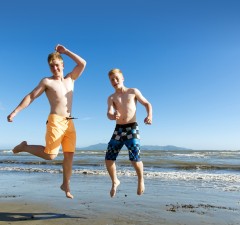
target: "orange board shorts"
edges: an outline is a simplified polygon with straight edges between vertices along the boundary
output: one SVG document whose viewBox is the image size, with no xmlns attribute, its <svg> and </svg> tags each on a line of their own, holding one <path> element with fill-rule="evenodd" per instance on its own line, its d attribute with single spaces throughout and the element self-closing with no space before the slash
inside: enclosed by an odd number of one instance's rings
<svg viewBox="0 0 240 225">
<path fill-rule="evenodd" d="M 50 114 L 47 121 L 46 126 L 46 134 L 45 138 L 46 142 L 46 146 L 44 152 L 48 154 L 58 154 L 60 146 L 61 144 L 63 152 L 75 152 L 76 144 L 76 131 L 74 125 L 73 120 L 66 117 L 61 116 L 54 114 Z"/>
</svg>

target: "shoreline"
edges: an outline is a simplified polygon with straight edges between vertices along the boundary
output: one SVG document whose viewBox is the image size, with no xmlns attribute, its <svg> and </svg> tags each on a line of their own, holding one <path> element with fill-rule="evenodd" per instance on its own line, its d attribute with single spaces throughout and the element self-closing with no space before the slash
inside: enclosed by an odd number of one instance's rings
<svg viewBox="0 0 240 225">
<path fill-rule="evenodd" d="M 84 175 L 73 175 L 71 182 L 71 193 L 75 196 L 72 200 L 65 197 L 65 193 L 60 188 L 62 178 L 62 174 L 31 173 L 23 173 L 5 172 L 1 174 L 2 180 L 0 190 L 0 224 L 14 224 L 18 225 L 23 224 L 29 225 L 44 224 L 56 225 L 60 224 L 106 225 L 150 225 L 157 224 L 170 225 L 177 224 L 196 225 L 201 224 L 210 225 L 239 224 L 240 201 L 236 192 L 229 192 L 229 193 L 213 190 L 213 191 L 202 188 L 193 189 L 192 187 L 188 187 L 187 183 L 183 186 L 167 183 L 158 179 L 151 179 L 145 178 L 146 192 L 141 196 L 137 196 L 136 192 L 137 186 L 137 177 L 120 176 L 121 183 L 117 192 L 116 197 L 110 198 L 109 192 L 111 187 L 110 177 L 106 176 Z"/>
</svg>

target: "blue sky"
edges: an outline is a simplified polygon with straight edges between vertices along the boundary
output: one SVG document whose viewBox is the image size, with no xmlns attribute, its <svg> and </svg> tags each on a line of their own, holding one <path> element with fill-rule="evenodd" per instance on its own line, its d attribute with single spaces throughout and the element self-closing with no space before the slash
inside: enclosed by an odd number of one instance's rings
<svg viewBox="0 0 240 225">
<path fill-rule="evenodd" d="M 23 140 L 27 140 L 31 144 L 44 144 L 45 128 L 45 122 L 49 112 L 49 105 L 44 93 L 27 108 L 19 113 L 13 123 L 8 123 L 6 117 L 19 103 L 25 95 L 33 89 L 43 77 L 51 76 L 47 62 L 47 55 L 54 50 L 54 46 L 59 43 L 82 56 L 87 62 L 87 66 L 82 76 L 75 84 L 73 116 L 80 118 L 74 121 L 77 131 L 77 146 L 82 147 L 98 143 L 108 143 L 116 123 L 106 118 L 107 98 L 114 91 L 110 84 L 107 74 L 110 69 L 119 68 L 123 71 L 125 78 L 125 86 L 138 88 L 147 99 L 153 104 L 153 123 L 150 127 L 142 123 L 146 115 L 145 108 L 139 104 L 137 115 L 143 145 L 173 145 L 195 149 L 220 149 L 231 150 L 240 149 L 240 106 L 239 102 L 240 90 L 240 2 L 236 0 L 115 0 L 89 0 L 47 1 L 18 0 L 14 1 L 2 1 L 0 9 L 1 44 L 0 57 L 0 74 L 2 82 L 0 84 L 0 127 L 1 131 L 0 148 L 11 148 Z M 75 64 L 65 56 L 65 73 L 69 72 Z"/>
</svg>

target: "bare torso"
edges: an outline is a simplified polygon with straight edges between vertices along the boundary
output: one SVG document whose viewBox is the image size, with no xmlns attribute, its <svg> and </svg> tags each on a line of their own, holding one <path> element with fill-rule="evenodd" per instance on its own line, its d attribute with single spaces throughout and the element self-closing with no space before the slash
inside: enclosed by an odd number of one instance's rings
<svg viewBox="0 0 240 225">
<path fill-rule="evenodd" d="M 130 88 L 128 88 L 123 92 L 116 92 L 112 95 L 111 96 L 113 102 L 113 106 L 115 110 L 117 110 L 120 114 L 120 116 L 118 120 L 116 120 L 116 123 L 119 124 L 126 124 L 136 122 L 136 107 L 137 101 L 134 89 Z"/>
<path fill-rule="evenodd" d="M 62 80 L 56 80 L 52 78 L 46 78 L 45 77 L 44 82 L 46 86 L 45 92 L 50 104 L 50 113 L 52 114 L 56 114 L 61 116 L 65 116 L 67 117 L 71 115 L 72 104 L 72 100 L 74 85 L 74 81 L 69 77 L 65 78 L 60 79 Z"/>
</svg>

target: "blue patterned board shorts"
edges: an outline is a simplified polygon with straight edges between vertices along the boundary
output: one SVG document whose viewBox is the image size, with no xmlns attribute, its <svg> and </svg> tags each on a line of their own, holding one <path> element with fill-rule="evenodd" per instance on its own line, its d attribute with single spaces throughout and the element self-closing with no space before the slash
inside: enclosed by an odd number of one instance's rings
<svg viewBox="0 0 240 225">
<path fill-rule="evenodd" d="M 129 153 L 129 160 L 132 161 L 137 161 L 137 162 L 141 161 L 140 158 L 140 139 L 139 130 L 137 122 L 133 122 L 135 123 L 123 124 L 125 125 L 116 124 L 116 126 L 114 132 L 110 141 L 108 144 L 108 148 L 105 156 L 105 160 L 116 160 L 117 157 L 120 151 L 124 144 L 127 148 Z"/>
</svg>

